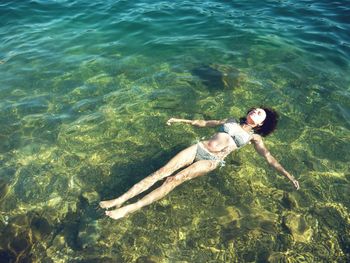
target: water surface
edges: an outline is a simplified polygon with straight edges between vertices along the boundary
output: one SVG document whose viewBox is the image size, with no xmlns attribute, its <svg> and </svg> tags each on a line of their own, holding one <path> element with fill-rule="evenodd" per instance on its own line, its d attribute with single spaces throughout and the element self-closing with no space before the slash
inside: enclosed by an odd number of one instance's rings
<svg viewBox="0 0 350 263">
<path fill-rule="evenodd" d="M 350 197 L 349 153 L 350 101 L 349 79 L 350 43 L 349 1 L 181 1 L 94 1 L 2 1 L 0 5 L 1 22 L 0 33 L 0 165 L 0 258 L 5 262 L 146 262 L 345 262 L 350 260 Z M 96 209 L 99 200 L 111 198 L 121 194 L 135 183 L 162 166 L 178 151 L 214 133 L 216 129 L 201 129 L 183 125 L 165 126 L 166 120 L 171 117 L 195 119 L 218 119 L 243 116 L 247 108 L 257 105 L 267 105 L 279 110 L 281 118 L 278 130 L 264 141 L 275 157 L 300 181 L 301 191 L 295 191 L 290 183 L 271 169 L 250 145 L 227 158 L 227 165 L 205 176 L 181 185 L 165 198 L 122 220 L 116 221 L 105 218 L 101 210 Z"/>
</svg>

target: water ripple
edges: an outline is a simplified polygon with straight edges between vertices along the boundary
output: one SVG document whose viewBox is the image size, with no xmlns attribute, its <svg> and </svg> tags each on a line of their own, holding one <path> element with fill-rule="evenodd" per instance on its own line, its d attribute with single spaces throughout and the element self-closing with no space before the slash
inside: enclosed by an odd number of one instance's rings
<svg viewBox="0 0 350 263">
<path fill-rule="evenodd" d="M 54 262 L 88 261 L 153 262 L 221 262 L 318 261 L 345 262 L 349 239 L 344 233 L 349 227 L 349 161 L 350 97 L 349 88 L 350 34 L 350 1 L 307 0 L 223 1 L 107 0 L 103 1 L 63 0 L 40 0 L 18 1 L 3 0 L 0 4 L 0 139 L 0 233 L 0 258 L 21 262 L 31 255 L 33 261 Z M 200 180 L 192 182 L 178 189 L 170 196 L 116 224 L 103 218 L 94 208 L 99 199 L 121 194 L 135 182 L 160 167 L 183 146 L 210 135 L 209 130 L 180 125 L 169 127 L 165 125 L 166 119 L 175 116 L 187 118 L 223 118 L 243 115 L 245 108 L 262 104 L 271 105 L 282 113 L 278 131 L 265 141 L 272 152 L 301 183 L 302 191 L 293 191 L 291 185 L 268 168 L 249 146 L 227 160 L 227 166 Z"/>
</svg>

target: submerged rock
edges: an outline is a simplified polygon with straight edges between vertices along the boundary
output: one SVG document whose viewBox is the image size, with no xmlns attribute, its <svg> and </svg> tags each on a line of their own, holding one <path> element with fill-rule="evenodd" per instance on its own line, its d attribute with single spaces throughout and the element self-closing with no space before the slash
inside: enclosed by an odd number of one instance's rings
<svg viewBox="0 0 350 263">
<path fill-rule="evenodd" d="M 16 262 L 16 257 L 15 253 L 10 250 L 8 250 L 0 249 L 0 256 L 1 262 Z"/>
<path fill-rule="evenodd" d="M 223 73 L 207 65 L 205 65 L 193 69 L 192 71 L 191 69 L 191 73 L 199 78 L 205 86 L 212 90 L 220 90 L 224 89 L 225 86 L 223 80 Z"/>
<path fill-rule="evenodd" d="M 47 237 L 53 230 L 52 226 L 50 224 L 45 218 L 41 217 L 35 217 L 31 220 L 30 227 L 32 231 L 32 235 L 37 239 L 35 240 L 40 240 L 43 238 Z"/>
<path fill-rule="evenodd" d="M 226 225 L 234 221 L 236 221 L 240 219 L 241 217 L 240 211 L 234 207 L 230 206 L 227 207 L 223 209 L 225 210 L 221 211 L 221 214 L 218 214 L 218 222 L 223 225 Z"/>
<path fill-rule="evenodd" d="M 100 200 L 100 198 L 99 194 L 95 191 L 92 191 L 88 192 L 84 192 L 82 195 L 82 196 L 88 203 L 90 206 L 93 202 L 94 203 Z"/>
<path fill-rule="evenodd" d="M 139 257 L 136 261 L 136 263 L 158 263 L 163 261 L 158 257 L 154 256 L 153 256 L 143 256 Z"/>
<path fill-rule="evenodd" d="M 98 243 L 98 242 L 101 238 L 101 226 L 99 222 L 100 221 L 93 221 L 93 222 L 80 225 L 79 230 L 79 232 L 77 237 L 77 241 L 81 246 L 83 248 L 92 247 Z"/>
<path fill-rule="evenodd" d="M 293 237 L 295 241 L 302 242 L 308 242 L 311 240 L 313 232 L 311 226 L 308 225 L 305 219 L 302 215 L 290 213 L 289 213 L 283 217 L 283 223 Z"/>
<path fill-rule="evenodd" d="M 16 253 L 17 255 L 22 253 L 32 246 L 31 240 L 30 240 L 29 236 L 22 235 L 18 235 L 20 236 L 17 236 L 10 242 L 9 247 L 12 251 Z"/>
<path fill-rule="evenodd" d="M 5 197 L 8 192 L 9 188 L 7 183 L 4 180 L 0 179 L 0 201 Z"/>
<path fill-rule="evenodd" d="M 199 78 L 205 86 L 212 91 L 218 90 L 222 90 L 226 88 L 232 89 L 236 87 L 241 85 L 247 78 L 245 74 L 244 74 L 239 70 L 233 67 L 225 65 L 202 65 L 191 70 L 191 73 Z"/>
<path fill-rule="evenodd" d="M 285 192 L 284 192 L 280 202 L 281 202 L 281 205 L 285 208 L 289 210 L 291 210 L 297 206 L 296 202 L 292 197 L 291 195 Z"/>
</svg>

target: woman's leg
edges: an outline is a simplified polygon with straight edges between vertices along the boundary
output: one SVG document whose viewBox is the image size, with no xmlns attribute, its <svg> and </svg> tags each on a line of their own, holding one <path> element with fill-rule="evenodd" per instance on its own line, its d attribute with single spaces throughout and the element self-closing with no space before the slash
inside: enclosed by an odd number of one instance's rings
<svg viewBox="0 0 350 263">
<path fill-rule="evenodd" d="M 115 199 L 100 202 L 100 208 L 109 208 L 114 206 L 118 207 L 122 205 L 124 202 L 150 188 L 153 184 L 162 179 L 172 174 L 177 170 L 190 164 L 194 161 L 196 154 L 197 148 L 197 144 L 189 147 L 183 150 L 174 157 L 164 166 L 149 176 L 145 178 L 136 184 L 123 195 Z"/>
<path fill-rule="evenodd" d="M 194 163 L 190 166 L 173 176 L 167 178 L 165 182 L 161 186 L 150 193 L 135 203 L 125 206 L 121 208 L 110 211 L 106 211 L 106 215 L 114 219 L 118 219 L 123 217 L 131 213 L 160 199 L 166 195 L 176 187 L 186 181 L 191 179 L 205 174 L 213 170 L 217 167 L 218 163 L 217 161 L 206 160 L 202 160 Z"/>
</svg>

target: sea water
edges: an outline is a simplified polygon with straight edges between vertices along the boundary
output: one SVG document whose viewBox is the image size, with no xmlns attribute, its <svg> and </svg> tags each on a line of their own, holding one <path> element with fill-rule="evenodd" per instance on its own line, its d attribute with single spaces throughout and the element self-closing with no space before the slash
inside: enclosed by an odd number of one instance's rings
<svg viewBox="0 0 350 263">
<path fill-rule="evenodd" d="M 0 252 L 1 262 L 128 262 L 342 262 L 350 261 L 350 176 L 349 172 L 350 82 L 349 74 L 350 48 L 350 2 L 322 0 L 210 1 L 113 1 L 51 0 L 13 1 L 3 0 L 0 4 Z M 216 132 L 215 128 L 197 128 L 185 125 L 166 126 L 166 120 L 171 117 L 194 119 L 220 119 L 243 116 L 248 108 L 261 105 L 273 107 L 280 113 L 280 122 L 276 132 L 264 140 L 267 147 L 286 169 L 300 181 L 301 189 L 297 192 L 287 179 L 279 175 L 257 154 L 252 146 L 245 147 L 227 158 L 225 167 L 179 186 L 165 198 L 119 221 L 106 218 L 98 205 L 98 201 L 115 197 L 125 192 L 134 184 L 162 166 L 180 150 Z"/>
</svg>

